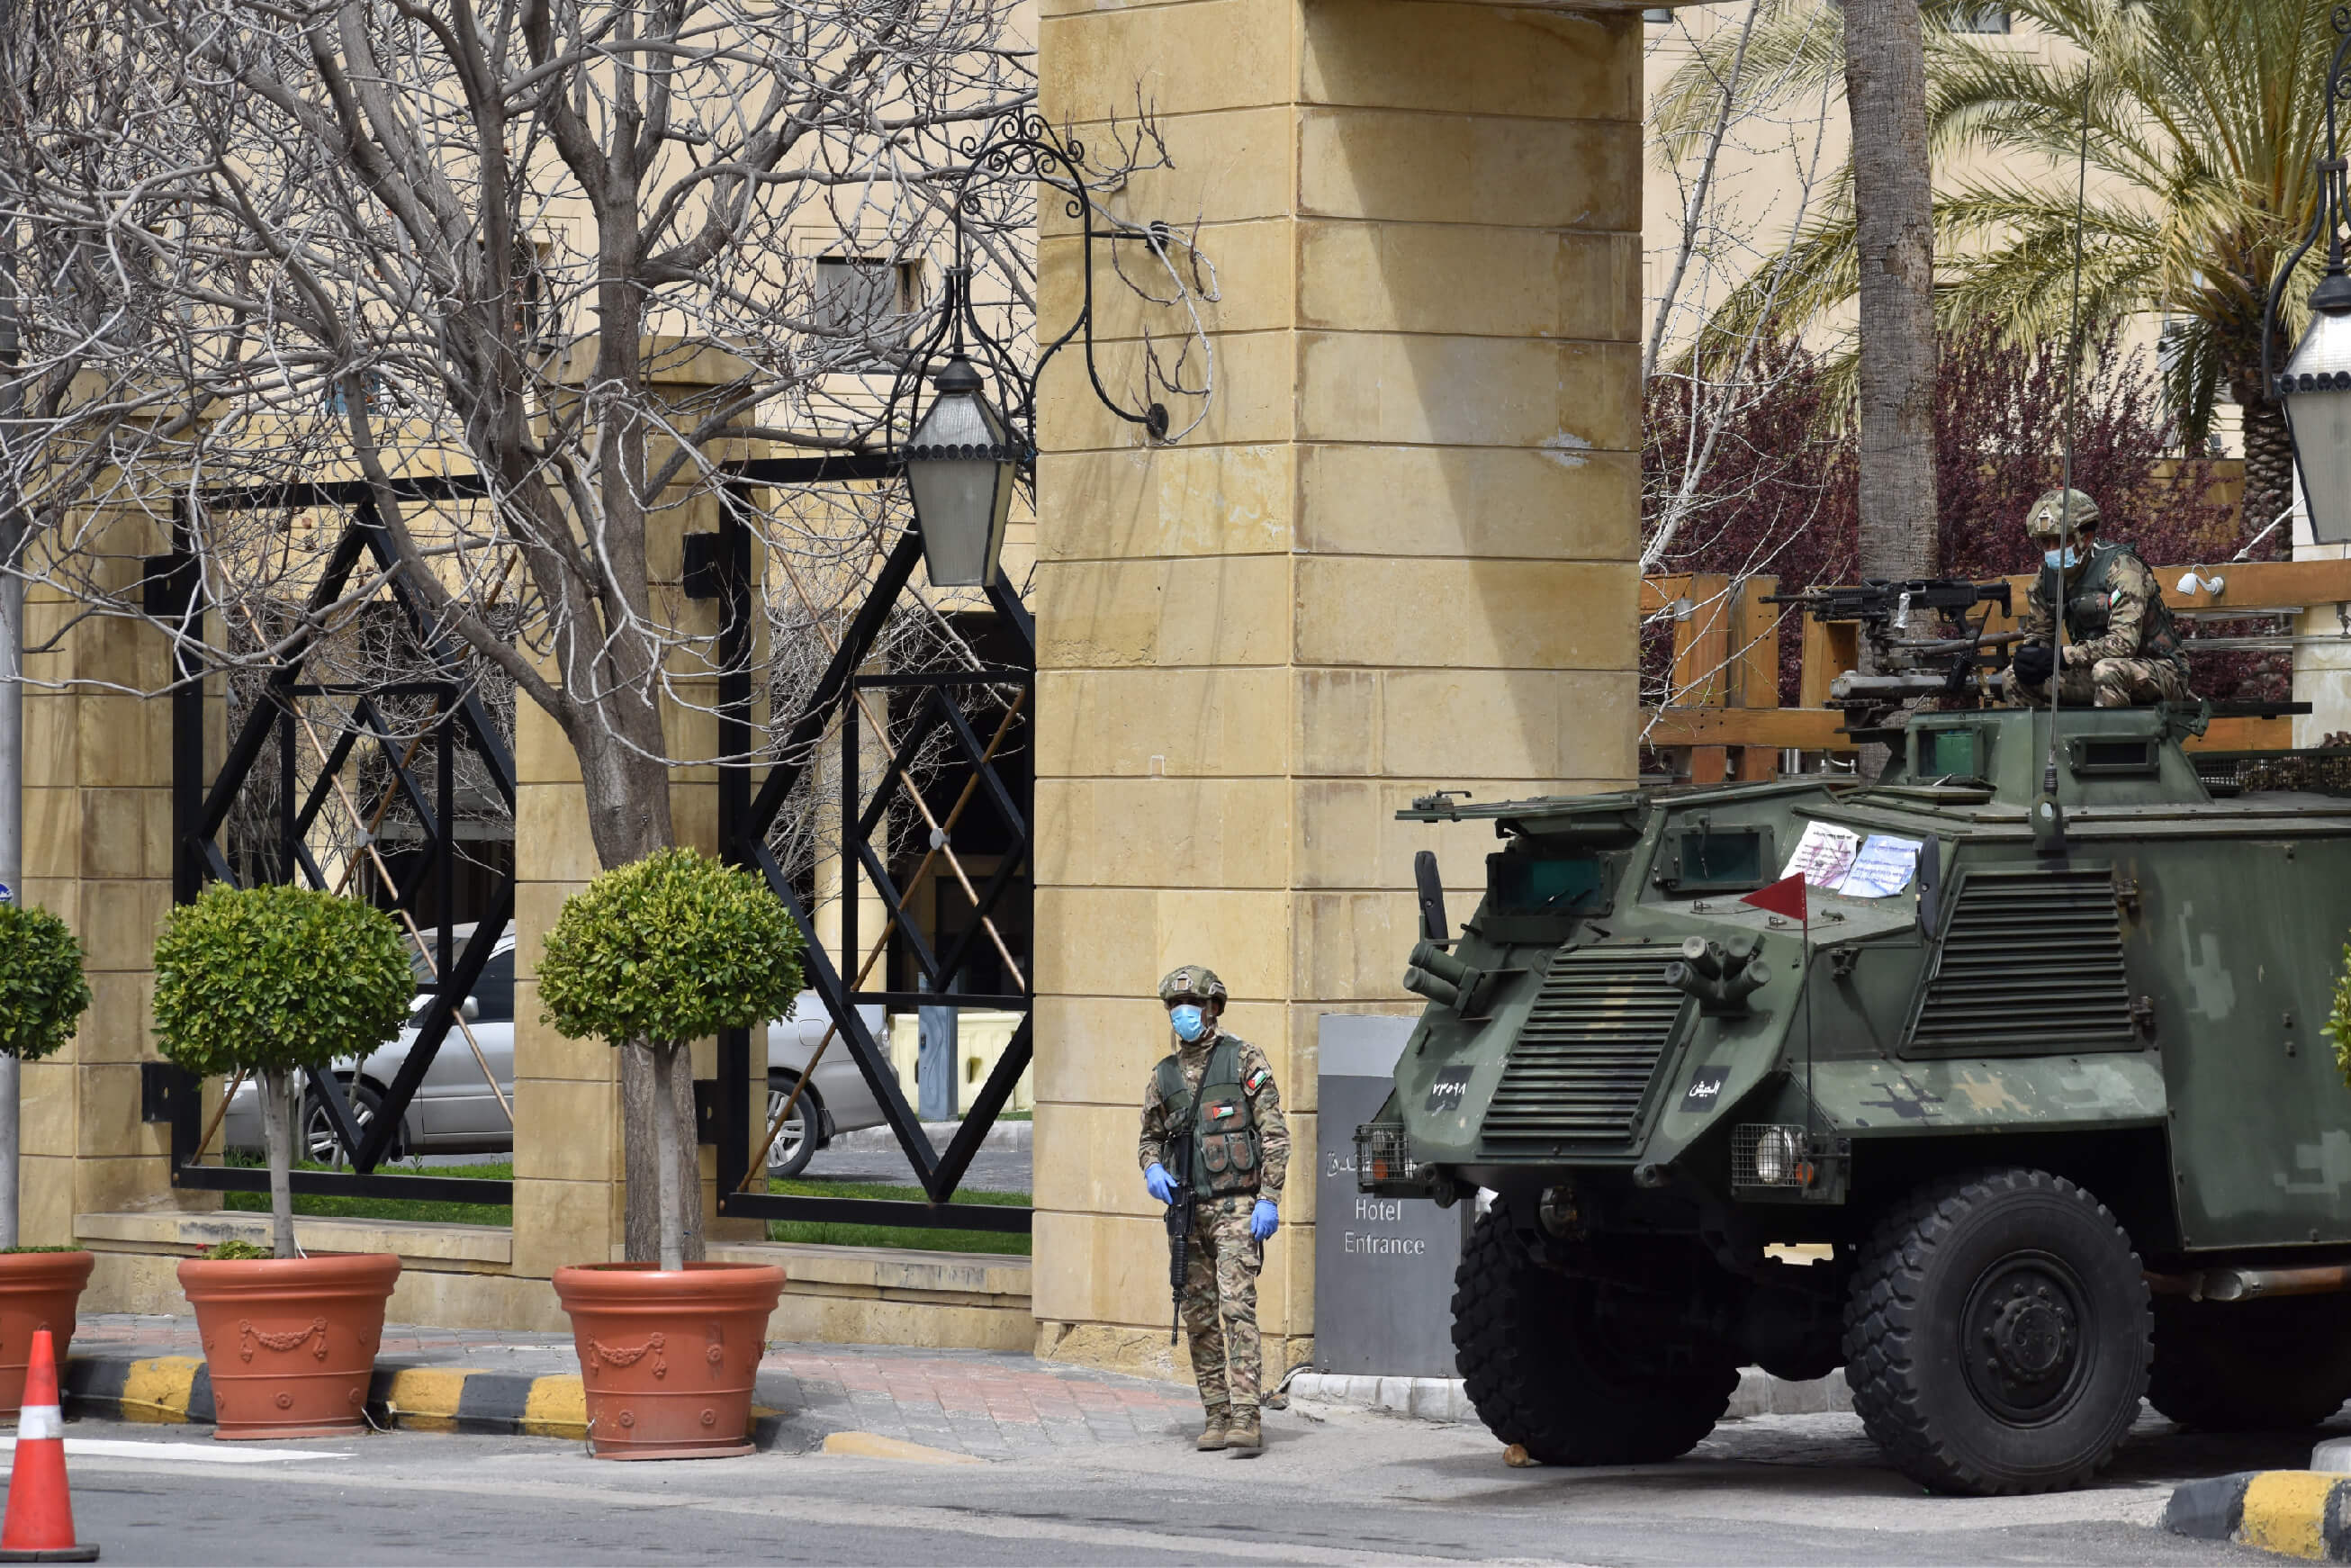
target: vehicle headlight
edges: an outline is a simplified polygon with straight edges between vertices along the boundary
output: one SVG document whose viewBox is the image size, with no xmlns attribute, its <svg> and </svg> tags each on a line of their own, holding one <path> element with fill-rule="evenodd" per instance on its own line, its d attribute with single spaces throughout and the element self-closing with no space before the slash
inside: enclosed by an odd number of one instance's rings
<svg viewBox="0 0 2351 1568">
<path fill-rule="evenodd" d="M 1734 1184 L 1771 1186 L 1804 1186 L 1811 1176 L 1805 1157 L 1807 1145 L 1803 1129 L 1790 1124 L 1748 1124 L 1738 1126 L 1734 1139 Z"/>
</svg>

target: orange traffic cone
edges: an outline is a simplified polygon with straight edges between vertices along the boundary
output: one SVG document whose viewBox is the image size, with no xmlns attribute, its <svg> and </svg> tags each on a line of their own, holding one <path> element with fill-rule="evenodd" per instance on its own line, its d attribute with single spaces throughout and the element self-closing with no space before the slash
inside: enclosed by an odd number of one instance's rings
<svg viewBox="0 0 2351 1568">
<path fill-rule="evenodd" d="M 44 1326 L 35 1332 L 26 1375 L 8 1489 L 5 1524 L 0 1524 L 0 1562 L 90 1562 L 99 1559 L 99 1546 L 76 1542 L 66 1467 L 57 1369 L 51 1331 Z"/>
</svg>

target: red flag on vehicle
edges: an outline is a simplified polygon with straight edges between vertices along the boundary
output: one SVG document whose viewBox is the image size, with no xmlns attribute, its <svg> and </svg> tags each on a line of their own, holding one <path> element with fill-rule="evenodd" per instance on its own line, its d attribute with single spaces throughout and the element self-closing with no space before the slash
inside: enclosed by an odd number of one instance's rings
<svg viewBox="0 0 2351 1568">
<path fill-rule="evenodd" d="M 1797 873 L 1742 897 L 1740 902 L 1790 918 L 1803 921 L 1807 919 L 1806 881 L 1802 874 Z"/>
</svg>

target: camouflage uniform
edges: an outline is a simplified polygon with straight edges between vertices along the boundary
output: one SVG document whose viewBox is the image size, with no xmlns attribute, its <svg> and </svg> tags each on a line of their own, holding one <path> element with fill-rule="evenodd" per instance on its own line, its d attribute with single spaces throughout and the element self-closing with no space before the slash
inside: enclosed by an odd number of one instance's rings
<svg viewBox="0 0 2351 1568">
<path fill-rule="evenodd" d="M 2190 700 L 2186 657 L 2153 573 L 2127 545 L 2094 541 L 2077 534 L 2073 541 L 2085 557 L 2064 588 L 2067 641 L 2062 651 L 2058 696 L 2062 705 L 2109 707 Z M 2039 545 L 2055 549 L 2067 524 L 2077 529 L 2095 528 L 2099 517 L 2095 503 L 2083 493 L 2054 491 L 2038 500 L 2025 526 Z M 2017 629 L 2032 642 L 2046 643 L 2053 622 L 2042 578 L 2036 576 Z M 2011 704 L 2039 706 L 2048 702 L 2047 683 L 2026 684 L 2011 666 L 2008 691 Z"/>
<path fill-rule="evenodd" d="M 1227 1041 L 1238 1046 L 1241 1082 L 1247 1087 L 1259 1146 L 1256 1190 L 1198 1199 L 1189 1242 L 1181 1312 L 1201 1399 L 1212 1416 L 1229 1406 L 1238 1414 L 1253 1414 L 1259 1403 L 1261 1379 L 1261 1350 L 1256 1313 L 1256 1288 L 1264 1246 L 1249 1235 L 1250 1217 L 1258 1198 L 1280 1202 L 1290 1153 L 1290 1137 L 1270 1066 L 1259 1046 L 1220 1032 L 1212 1021 L 1198 1041 L 1179 1044 L 1175 1056 L 1187 1087 L 1197 1092 L 1215 1046 Z M 1145 1091 L 1138 1149 L 1139 1166 L 1167 1163 L 1168 1112 L 1155 1070 Z"/>
</svg>

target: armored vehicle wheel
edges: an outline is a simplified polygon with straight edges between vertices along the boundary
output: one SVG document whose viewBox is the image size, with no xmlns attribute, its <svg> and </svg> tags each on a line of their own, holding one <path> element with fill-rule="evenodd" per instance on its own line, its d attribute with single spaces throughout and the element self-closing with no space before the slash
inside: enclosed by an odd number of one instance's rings
<svg viewBox="0 0 2351 1568">
<path fill-rule="evenodd" d="M 2036 1492 L 2080 1486 L 2108 1461 L 2136 1416 L 2147 1375 L 2150 1321 L 2142 1268 L 2127 1236 L 2097 1199 L 2065 1179 L 2029 1169 L 2002 1169 L 1928 1185 L 1886 1218 L 1865 1247 L 1846 1309 L 1845 1354 L 1855 1409 L 1870 1436 L 1905 1474 L 1933 1490 L 1978 1496 Z"/>
<path fill-rule="evenodd" d="M 2210 1431 L 2287 1430 L 2312 1426 L 2335 1413 L 2351 1396 L 2351 1301 L 2334 1296 L 2282 1298 L 2225 1303 L 2159 1297 L 2154 1303 L 2154 1355 L 2147 1397 L 2159 1412 L 2180 1425 Z"/>
<path fill-rule="evenodd" d="M 1609 1310 L 1608 1293 L 1597 1282 L 1552 1272 L 1536 1265 L 1514 1236 L 1501 1206 L 1479 1218 L 1457 1271 L 1453 1332 L 1458 1364 L 1479 1418 L 1505 1443 L 1520 1444 L 1544 1465 L 1582 1466 L 1658 1462 L 1680 1456 L 1706 1437 L 1721 1416 L 1738 1383 L 1736 1358 L 1726 1347 L 1663 1343 L 1655 1312 Z"/>
</svg>

